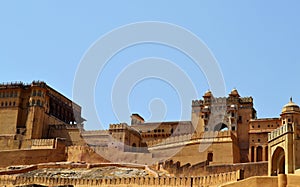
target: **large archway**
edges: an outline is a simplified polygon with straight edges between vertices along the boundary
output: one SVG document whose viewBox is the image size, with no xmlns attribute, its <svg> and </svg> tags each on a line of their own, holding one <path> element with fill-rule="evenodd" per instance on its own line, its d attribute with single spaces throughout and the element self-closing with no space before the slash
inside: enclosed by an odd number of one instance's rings
<svg viewBox="0 0 300 187">
<path fill-rule="evenodd" d="M 283 148 L 281 147 L 277 147 L 272 156 L 272 171 L 271 175 L 285 174 L 285 153 Z"/>
<path fill-rule="evenodd" d="M 227 125 L 223 123 L 221 123 L 217 124 L 214 128 L 214 131 L 224 131 L 228 130 L 228 126 Z"/>
</svg>

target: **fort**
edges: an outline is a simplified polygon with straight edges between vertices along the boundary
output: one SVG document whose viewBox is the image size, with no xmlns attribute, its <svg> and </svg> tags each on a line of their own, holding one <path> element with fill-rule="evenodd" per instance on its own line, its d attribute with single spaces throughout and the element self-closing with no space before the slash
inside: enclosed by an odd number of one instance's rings
<svg viewBox="0 0 300 187">
<path fill-rule="evenodd" d="M 254 106 L 252 97 L 241 97 L 236 89 L 232 90 L 227 97 L 214 97 L 212 92 L 207 90 L 202 99 L 193 100 L 191 104 L 191 121 L 147 122 L 138 114 L 131 114 L 131 124 L 122 123 L 109 125 L 109 129 L 88 131 L 84 129 L 84 119 L 81 115 L 81 107 L 42 81 L 34 81 L 28 85 L 21 82 L 0 84 L 0 186 L 20 186 L 33 185 L 56 186 L 182 186 L 237 186 L 241 185 L 258 186 L 264 181 L 265 186 L 299 186 L 300 182 L 300 109 L 292 100 L 282 108 L 281 115 L 277 118 L 258 118 Z M 30 172 L 43 168 L 82 168 L 86 170 L 93 168 L 104 168 L 104 166 L 127 168 L 136 167 L 146 172 L 148 176 L 116 176 L 108 178 L 91 177 L 83 178 L 70 176 L 66 177 L 40 176 L 30 175 Z"/>
</svg>

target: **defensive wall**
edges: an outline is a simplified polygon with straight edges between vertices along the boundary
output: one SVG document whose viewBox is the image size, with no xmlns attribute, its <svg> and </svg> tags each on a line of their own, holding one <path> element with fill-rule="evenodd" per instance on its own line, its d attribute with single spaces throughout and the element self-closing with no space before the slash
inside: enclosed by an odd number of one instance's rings
<svg viewBox="0 0 300 187">
<path fill-rule="evenodd" d="M 78 162 L 96 163 L 103 162 L 109 162 L 107 159 L 103 158 L 100 154 L 96 153 L 94 149 L 90 147 L 86 146 L 71 146 L 67 147 L 67 161 Z"/>
<path fill-rule="evenodd" d="M 36 184 L 48 186 L 53 186 L 72 185 L 76 187 L 85 187 L 89 186 L 91 187 L 95 186 L 110 187 L 124 187 L 147 186 L 156 187 L 161 186 L 165 187 L 178 186 L 196 186 L 200 187 L 215 186 L 226 183 L 241 180 L 241 171 L 235 171 L 237 172 L 224 173 L 213 175 L 197 177 L 135 177 L 127 178 L 93 179 L 87 179 L 65 178 L 37 177 L 28 177 L 22 176 L 4 175 L 0 176 L 0 185 L 3 185 L 9 187 L 20 185 L 31 185 Z"/>
<path fill-rule="evenodd" d="M 207 175 L 214 174 L 231 172 L 241 170 L 243 170 L 243 177 L 246 178 L 254 176 L 267 176 L 268 174 L 268 162 L 245 163 L 217 165 L 209 165 L 209 162 L 207 161 L 202 162 L 194 165 L 188 164 L 181 165 L 180 162 L 173 162 L 172 160 L 168 160 L 161 164 L 161 167 L 176 176 L 188 176 Z"/>
<path fill-rule="evenodd" d="M 257 176 L 246 179 L 241 181 L 235 182 L 231 182 L 227 184 L 221 185 L 221 187 L 237 187 L 244 186 L 259 187 L 263 185 L 265 187 L 298 187 L 300 182 L 300 175 L 290 174 L 280 174 L 277 176 Z"/>
<path fill-rule="evenodd" d="M 65 161 L 67 158 L 65 152 L 65 146 L 63 140 L 59 139 L 52 140 L 48 139 L 49 140 L 31 140 L 25 141 L 26 149 L 7 150 L 1 151 L 0 158 L 0 167 L 5 167 L 13 165 L 24 165 L 42 163 L 48 162 L 52 162 Z"/>
</svg>

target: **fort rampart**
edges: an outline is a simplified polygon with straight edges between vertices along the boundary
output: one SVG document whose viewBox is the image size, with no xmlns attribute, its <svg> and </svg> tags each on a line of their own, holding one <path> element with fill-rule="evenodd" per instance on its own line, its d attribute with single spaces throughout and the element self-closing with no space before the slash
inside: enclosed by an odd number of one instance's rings
<svg viewBox="0 0 300 187">
<path fill-rule="evenodd" d="M 206 176 L 196 177 L 140 177 L 122 178 L 100 179 L 87 179 L 65 178 L 37 177 L 28 177 L 20 176 L 4 175 L 0 176 L 0 185 L 4 185 L 8 187 L 20 185 L 29 185 L 36 184 L 49 186 L 72 185 L 76 187 L 91 186 L 114 187 L 121 186 L 125 187 L 130 186 L 132 187 L 137 186 L 162 186 L 166 187 L 177 186 L 215 186 L 221 184 L 241 180 L 241 171 L 237 171 L 235 172 L 223 173 L 219 174 Z"/>
</svg>

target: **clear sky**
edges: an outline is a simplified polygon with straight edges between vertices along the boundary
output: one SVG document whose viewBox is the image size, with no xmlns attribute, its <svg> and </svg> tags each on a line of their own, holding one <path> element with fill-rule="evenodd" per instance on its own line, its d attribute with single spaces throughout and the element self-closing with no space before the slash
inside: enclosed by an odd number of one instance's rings
<svg viewBox="0 0 300 187">
<path fill-rule="evenodd" d="M 121 26 L 135 22 L 152 21 L 166 22 L 180 26 L 192 32 L 206 44 L 215 57 L 221 69 L 228 94 L 232 88 L 237 88 L 241 96 L 253 96 L 258 117 L 275 117 L 279 116 L 282 106 L 288 102 L 290 96 L 293 96 L 295 102 L 300 104 L 299 70 L 300 66 L 300 21 L 300 2 L 296 0 L 284 1 L 271 0 L 219 1 L 212 0 L 208 1 L 161 1 L 157 0 L 145 1 L 77 1 L 71 0 L 59 1 L 53 0 L 49 1 L 31 0 L 22 1 L 2 0 L 0 4 L 0 57 L 1 69 L 0 78 L 1 82 L 42 80 L 68 97 L 72 99 L 73 81 L 82 58 L 91 45 L 105 34 Z M 89 108 L 94 106 L 83 106 L 83 115 L 88 119 L 87 128 L 92 129 L 107 127 L 109 123 L 118 123 L 113 111 L 111 96 L 111 91 L 114 81 L 129 64 L 143 58 L 154 57 L 166 59 L 178 65 L 190 78 L 197 85 L 198 99 L 209 87 L 205 75 L 194 67 L 190 59 L 176 49 L 156 44 L 144 44 L 130 47 L 120 52 L 111 59 L 106 68 L 99 76 L 95 88 L 95 103 L 99 121 L 89 120 Z M 140 113 L 147 120 L 189 120 L 190 110 L 181 111 L 180 104 L 180 96 L 172 86 L 164 81 L 153 78 L 132 85 L 127 101 L 130 106 L 130 112 Z M 152 115 L 156 112 L 158 116 L 152 117 L 149 108 L 151 101 L 153 105 Z M 165 115 L 160 116 L 162 107 Z"/>
</svg>

